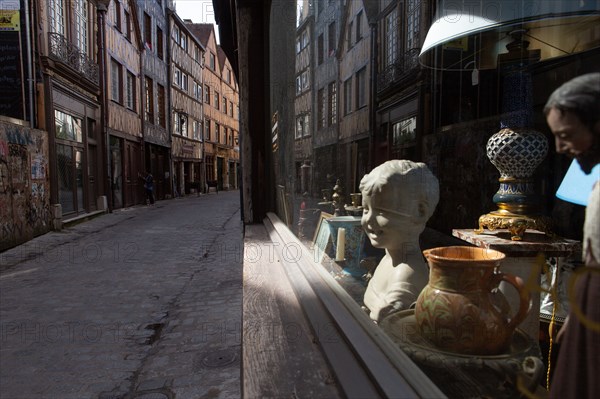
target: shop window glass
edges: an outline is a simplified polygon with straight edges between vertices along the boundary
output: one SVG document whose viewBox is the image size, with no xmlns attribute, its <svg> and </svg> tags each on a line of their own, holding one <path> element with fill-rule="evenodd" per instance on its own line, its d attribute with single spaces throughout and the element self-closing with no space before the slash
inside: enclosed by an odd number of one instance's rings
<svg viewBox="0 0 600 399">
<path fill-rule="evenodd" d="M 61 139 L 67 140 L 74 141 L 81 143 L 83 139 L 82 128 L 82 119 L 73 116 L 55 109 L 55 132 L 56 138 Z"/>
</svg>

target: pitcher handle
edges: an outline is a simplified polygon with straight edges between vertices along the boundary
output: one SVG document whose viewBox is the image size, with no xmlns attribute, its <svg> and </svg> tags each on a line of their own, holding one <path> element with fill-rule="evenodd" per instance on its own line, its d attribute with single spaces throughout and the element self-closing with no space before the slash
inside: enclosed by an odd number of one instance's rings
<svg viewBox="0 0 600 399">
<path fill-rule="evenodd" d="M 510 320 L 507 327 L 512 330 L 516 328 L 516 326 L 524 320 L 528 313 L 530 309 L 532 304 L 532 300 L 531 295 L 529 291 L 525 286 L 524 282 L 520 277 L 509 274 L 501 273 L 501 279 L 514 286 L 518 293 L 520 301 L 519 302 L 519 308 L 517 312 Z"/>
</svg>

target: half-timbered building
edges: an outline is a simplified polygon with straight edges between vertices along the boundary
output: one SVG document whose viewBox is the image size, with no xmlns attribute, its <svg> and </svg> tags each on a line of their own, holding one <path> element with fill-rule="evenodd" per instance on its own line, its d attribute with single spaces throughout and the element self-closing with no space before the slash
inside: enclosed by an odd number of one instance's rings
<svg viewBox="0 0 600 399">
<path fill-rule="evenodd" d="M 170 42 L 170 51 L 171 59 L 169 71 L 170 81 L 172 144 L 171 151 L 173 166 L 173 175 L 175 187 L 178 194 L 189 194 L 192 190 L 200 190 L 205 183 L 203 170 L 204 142 L 202 137 L 203 127 L 203 62 L 205 50 L 203 46 L 188 28 L 187 24 L 173 11 L 169 10 Z"/>
<path fill-rule="evenodd" d="M 207 181 L 215 182 L 219 189 L 230 189 L 237 188 L 237 167 L 239 163 L 239 92 L 232 66 L 217 43 L 213 24 L 190 23 L 186 24 L 206 49 L 204 75 L 204 127 L 206 174 Z"/>
<path fill-rule="evenodd" d="M 169 111 L 169 84 L 168 65 L 170 57 L 167 47 L 168 32 L 167 1 L 153 1 L 137 0 L 138 10 L 138 19 L 142 34 L 145 50 L 142 57 L 142 85 L 143 91 L 140 97 L 143 103 L 144 115 L 144 166 L 146 171 L 152 173 L 154 180 L 155 198 L 160 200 L 172 195 L 173 187 L 172 173 L 170 164 L 171 154 L 171 115 Z"/>
<path fill-rule="evenodd" d="M 109 146 L 108 167 L 110 175 L 112 208 L 127 207 L 144 202 L 143 181 L 140 177 L 144 171 L 143 160 L 143 142 L 141 89 L 142 71 L 141 59 L 144 47 L 138 22 L 136 4 L 134 0 L 112 0 L 109 5 L 105 21 L 105 43 L 104 54 L 106 78 L 105 87 L 106 115 L 106 130 Z"/>
<path fill-rule="evenodd" d="M 362 1 L 348 1 L 345 6 L 343 14 L 338 53 L 339 65 L 339 79 L 341 90 L 339 120 L 339 148 L 343 157 L 340 161 L 344 179 L 343 183 L 347 193 L 357 192 L 360 179 L 368 172 L 369 146 L 369 140 L 371 136 L 371 109 L 370 105 L 371 67 L 371 48 L 370 31 Z M 330 107 L 337 106 L 332 103 Z M 335 113 L 331 109 L 330 114 Z"/>
</svg>

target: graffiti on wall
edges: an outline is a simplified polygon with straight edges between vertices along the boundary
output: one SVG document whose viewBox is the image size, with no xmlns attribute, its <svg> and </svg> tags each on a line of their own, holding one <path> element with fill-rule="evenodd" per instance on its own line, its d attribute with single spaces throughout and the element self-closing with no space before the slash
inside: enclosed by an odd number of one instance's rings
<svg viewBox="0 0 600 399">
<path fill-rule="evenodd" d="M 23 127 L 6 123 L 0 123 L 0 250 L 8 248 L 30 239 L 37 235 L 47 232 L 50 228 L 51 217 L 48 178 L 47 174 L 48 160 L 48 146 L 45 132 L 37 131 Z"/>
</svg>

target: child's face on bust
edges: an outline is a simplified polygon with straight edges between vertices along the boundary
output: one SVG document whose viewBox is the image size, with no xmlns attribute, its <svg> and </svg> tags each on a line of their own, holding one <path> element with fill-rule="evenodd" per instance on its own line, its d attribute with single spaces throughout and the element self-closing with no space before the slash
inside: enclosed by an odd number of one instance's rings
<svg viewBox="0 0 600 399">
<path fill-rule="evenodd" d="M 406 234 L 412 234 L 414 222 L 413 207 L 406 194 L 402 195 L 394 195 L 394 190 L 384 190 L 371 196 L 364 193 L 362 198 L 363 212 L 361 220 L 361 224 L 364 230 L 374 247 L 379 248 L 392 249 L 401 246 L 412 237 L 406 237 Z"/>
</svg>

